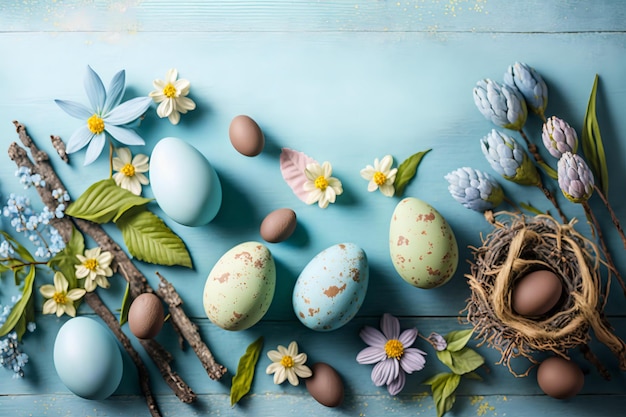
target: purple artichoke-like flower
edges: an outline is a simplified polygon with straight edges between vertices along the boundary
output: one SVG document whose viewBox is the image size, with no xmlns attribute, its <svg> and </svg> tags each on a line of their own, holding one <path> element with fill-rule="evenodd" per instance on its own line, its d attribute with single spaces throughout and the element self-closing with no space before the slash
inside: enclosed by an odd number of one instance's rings
<svg viewBox="0 0 626 417">
<path fill-rule="evenodd" d="M 553 116 L 544 123 L 542 131 L 542 139 L 545 147 L 554 158 L 561 158 L 562 154 L 566 152 L 576 153 L 578 145 L 578 140 L 576 131 L 565 121 L 555 116 Z"/>
<path fill-rule="evenodd" d="M 396 395 L 403 390 L 406 380 L 406 375 L 423 369 L 425 364 L 425 357 L 426 353 L 419 349 L 410 347 L 416 340 L 418 333 L 416 328 L 407 329 L 401 332 L 399 320 L 395 317 L 387 313 L 382 316 L 380 324 L 382 332 L 370 326 L 365 326 L 359 335 L 368 346 L 359 353 L 356 359 L 359 364 L 375 364 L 371 374 L 372 381 L 377 386 L 386 385 L 390 395 Z"/>
<path fill-rule="evenodd" d="M 536 114 L 543 115 L 548 102 L 548 93 L 547 86 L 540 74 L 533 68 L 524 63 L 517 62 L 508 68 L 504 76 L 504 84 L 518 89 L 524 98 L 528 107 Z"/>
<path fill-rule="evenodd" d="M 541 183 L 538 171 L 526 152 L 522 146 L 510 136 L 493 129 L 488 135 L 481 139 L 481 148 L 483 153 L 493 169 L 506 179 L 522 185 L 537 185 Z"/>
<path fill-rule="evenodd" d="M 585 161 L 579 155 L 568 152 L 564 152 L 560 159 L 557 166 L 558 170 L 558 182 L 562 192 L 568 200 L 577 203 L 582 203 L 587 201 L 593 193 L 594 187 L 594 178 L 592 173 Z"/>
<path fill-rule="evenodd" d="M 467 167 L 463 167 L 449 173 L 445 177 L 449 184 L 448 189 L 453 198 L 467 208 L 477 211 L 482 212 L 493 209 L 503 202 L 504 197 L 504 193 L 500 185 L 491 175 L 475 169 Z"/>
<path fill-rule="evenodd" d="M 491 121 L 497 126 L 513 130 L 521 130 L 527 119 L 527 109 L 525 100 L 517 88 L 506 85 L 501 85 L 495 81 L 489 79 L 479 80 L 473 91 L 474 101 L 477 107 L 484 117 Z"/>
</svg>

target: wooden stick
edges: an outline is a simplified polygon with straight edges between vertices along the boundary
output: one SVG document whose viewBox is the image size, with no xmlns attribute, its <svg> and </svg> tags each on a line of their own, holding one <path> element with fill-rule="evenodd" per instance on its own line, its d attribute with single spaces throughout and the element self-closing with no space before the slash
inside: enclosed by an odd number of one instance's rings
<svg viewBox="0 0 626 417">
<path fill-rule="evenodd" d="M 152 417 L 160 417 L 161 415 L 154 397 L 151 391 L 149 381 L 149 373 L 147 368 L 141 359 L 138 353 L 133 347 L 129 339 L 122 330 L 118 321 L 102 301 L 96 292 L 85 293 L 84 299 L 89 306 L 98 314 L 111 330 L 134 362 L 138 372 L 138 377 L 141 390 L 146 400 L 150 413 Z"/>
<path fill-rule="evenodd" d="M 169 306 L 169 311 L 173 321 L 181 325 L 179 329 L 182 335 L 192 348 L 200 360 L 211 379 L 218 380 L 226 373 L 226 368 L 215 361 L 212 354 L 200 337 L 196 326 L 188 317 L 182 308 L 183 302 L 171 283 L 168 282 L 161 274 L 157 272 L 160 282 L 156 292 Z"/>
</svg>

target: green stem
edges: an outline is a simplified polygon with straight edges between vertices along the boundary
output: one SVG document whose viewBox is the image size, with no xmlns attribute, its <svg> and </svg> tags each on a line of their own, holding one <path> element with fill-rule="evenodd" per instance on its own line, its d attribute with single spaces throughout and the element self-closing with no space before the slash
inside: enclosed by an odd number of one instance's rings
<svg viewBox="0 0 626 417">
<path fill-rule="evenodd" d="M 110 152 L 109 159 L 109 179 L 112 178 L 113 174 L 113 157 L 114 147 L 112 141 L 109 141 L 109 154 Z"/>
<path fill-rule="evenodd" d="M 609 274 L 609 278 L 612 271 L 614 273 L 620 285 L 625 296 L 626 296 L 626 285 L 624 281 L 616 267 L 613 261 L 605 241 L 601 230 L 600 225 L 591 208 L 586 200 L 585 202 L 581 203 L 584 209 L 586 215 L 592 222 L 596 232 L 597 238 L 600 244 L 602 252 L 603 252 L 607 262 L 608 266 Z M 607 292 L 608 290 L 608 283 L 607 285 Z"/>
<path fill-rule="evenodd" d="M 48 263 L 45 261 L 37 261 L 33 262 L 25 262 L 18 264 L 13 265 L 9 268 L 13 271 L 16 269 L 27 266 L 41 265 L 45 265 Z"/>
</svg>

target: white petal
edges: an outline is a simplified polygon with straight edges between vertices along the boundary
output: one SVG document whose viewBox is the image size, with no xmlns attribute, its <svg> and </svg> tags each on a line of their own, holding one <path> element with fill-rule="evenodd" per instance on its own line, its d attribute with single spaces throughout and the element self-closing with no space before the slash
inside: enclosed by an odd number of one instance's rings
<svg viewBox="0 0 626 417">
<path fill-rule="evenodd" d="M 102 134 L 95 135 L 91 141 L 88 147 L 85 158 L 84 163 L 85 166 L 90 164 L 96 160 L 101 154 L 105 144 L 106 140 L 106 136 L 103 132 Z"/>
<path fill-rule="evenodd" d="M 293 368 L 289 368 L 285 370 L 289 383 L 294 386 L 298 386 L 299 384 L 299 380 Z"/>
</svg>

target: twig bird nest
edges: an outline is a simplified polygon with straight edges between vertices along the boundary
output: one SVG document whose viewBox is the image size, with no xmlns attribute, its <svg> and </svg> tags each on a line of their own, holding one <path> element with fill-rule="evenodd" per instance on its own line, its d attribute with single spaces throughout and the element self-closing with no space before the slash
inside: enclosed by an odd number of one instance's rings
<svg viewBox="0 0 626 417">
<path fill-rule="evenodd" d="M 618 357 L 620 368 L 626 371 L 626 344 L 614 334 L 603 314 L 604 304 L 610 282 L 603 288 L 600 272 L 601 257 L 595 244 L 574 230 L 574 222 L 561 224 L 546 214 L 529 217 L 503 212 L 510 219 L 505 223 L 497 222 L 493 216 L 489 218 L 495 229 L 484 240 L 481 248 L 472 248 L 474 258 L 468 279 L 472 294 L 465 310 L 468 320 L 473 326 L 478 338 L 501 352 L 501 361 L 515 376 L 526 376 L 532 365 L 523 373 L 516 373 L 511 366 L 511 359 L 521 356 L 536 364 L 533 353 L 537 351 L 551 352 L 568 359 L 568 349 L 580 347 L 587 358 L 595 364 L 604 375 L 608 376 L 606 370 L 588 348 L 591 329 L 599 341 L 605 344 Z M 548 312 L 538 317 L 527 317 L 519 314 L 512 308 L 514 291 L 518 280 L 537 270 L 550 270 L 560 279 L 563 289 L 558 304 Z"/>
</svg>

